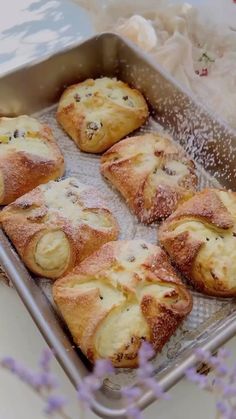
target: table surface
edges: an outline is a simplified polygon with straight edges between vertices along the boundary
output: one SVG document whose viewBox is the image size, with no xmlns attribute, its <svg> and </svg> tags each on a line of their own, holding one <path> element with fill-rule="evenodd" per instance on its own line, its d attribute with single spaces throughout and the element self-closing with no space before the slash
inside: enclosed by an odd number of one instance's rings
<svg viewBox="0 0 236 419">
<path fill-rule="evenodd" d="M 86 12 L 73 3 L 66 0 L 6 0 L 0 15 L 0 75 L 30 61 L 49 54 L 60 49 L 65 45 L 72 44 L 93 33 L 93 29 Z M 14 290 L 0 283 L 0 328 L 1 334 L 0 357 L 9 355 L 32 367 L 36 367 L 41 350 L 47 345 L 44 341 L 25 308 Z M 215 417 L 214 399 L 202 392 L 194 386 L 183 380 L 171 391 L 172 400 L 168 402 L 158 402 L 149 407 L 145 412 L 144 419 L 153 419 L 157 417 L 164 419 L 189 419 L 189 414 L 191 410 L 191 419 L 203 418 L 210 419 Z M 43 406 L 40 400 L 24 385 L 4 371 L 0 370 L 0 419 L 40 419 L 45 417 L 42 413 Z M 62 393 L 67 395 L 70 400 L 68 411 L 73 419 L 80 417 L 74 389 L 56 361 L 53 361 L 53 370 L 60 379 Z M 214 13 L 215 19 L 232 19 L 232 14 L 228 13 L 230 7 L 226 0 L 214 0 Z M 191 1 L 209 10 L 213 3 L 212 1 Z M 95 419 L 96 417 L 93 413 L 89 412 L 84 416 L 88 419 Z M 231 347 L 236 355 L 234 338 L 227 346 Z"/>
</svg>

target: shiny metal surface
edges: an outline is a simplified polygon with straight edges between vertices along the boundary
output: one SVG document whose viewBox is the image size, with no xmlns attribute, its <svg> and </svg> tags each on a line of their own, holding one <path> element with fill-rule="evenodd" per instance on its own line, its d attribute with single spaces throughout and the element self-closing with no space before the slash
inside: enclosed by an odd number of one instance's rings
<svg viewBox="0 0 236 419">
<path fill-rule="evenodd" d="M 95 77 L 103 75 L 116 76 L 142 90 L 149 102 L 154 119 L 173 134 L 175 138 L 209 173 L 214 174 L 221 185 L 235 189 L 236 137 L 223 123 L 214 120 L 213 116 L 193 101 L 190 95 L 182 90 L 179 86 L 148 58 L 124 40 L 113 34 L 101 34 L 75 47 L 67 49 L 51 57 L 9 73 L 0 79 L 0 114 L 9 116 L 25 113 L 43 112 L 44 116 L 52 111 L 43 109 L 55 104 L 64 88 L 71 83 L 90 77 Z M 49 345 L 53 347 L 58 359 L 75 386 L 88 372 L 90 367 L 80 352 L 73 348 L 72 342 L 69 334 L 36 281 L 31 277 L 19 259 L 5 235 L 1 231 L 0 238 L 0 262 L 12 280 L 18 292 Z M 166 390 L 172 386 L 183 376 L 185 368 L 194 364 L 196 360 L 192 354 L 193 347 L 200 346 L 214 350 L 236 333 L 235 302 L 225 300 L 215 316 L 209 315 L 209 321 L 203 323 L 188 345 L 184 346 L 157 374 L 157 378 Z M 123 418 L 125 413 L 119 398 L 119 390 L 104 386 L 97 394 L 93 404 L 94 411 L 103 418 Z M 139 400 L 139 404 L 142 409 L 152 402 L 153 398 L 151 392 L 145 392 Z M 203 298 L 203 304 L 205 308 L 210 301 Z"/>
</svg>

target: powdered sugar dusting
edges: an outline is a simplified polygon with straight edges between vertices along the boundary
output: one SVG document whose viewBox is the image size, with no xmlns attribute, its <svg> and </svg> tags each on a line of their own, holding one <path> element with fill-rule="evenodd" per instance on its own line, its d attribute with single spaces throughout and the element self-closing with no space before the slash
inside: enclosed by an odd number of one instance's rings
<svg viewBox="0 0 236 419">
<path fill-rule="evenodd" d="M 217 171 L 217 159 L 221 159 L 220 150 L 215 153 L 217 141 L 222 135 L 222 127 L 215 130 L 209 123 L 194 113 L 191 102 L 186 107 L 186 102 L 182 103 L 183 112 L 180 112 L 180 104 L 184 97 L 180 95 L 160 101 L 160 90 L 156 93 L 158 102 L 158 112 L 153 113 L 146 125 L 136 133 L 141 134 L 148 131 L 160 132 L 175 139 L 187 152 L 191 158 L 196 158 L 199 180 L 199 188 L 210 187 L 221 187 L 221 184 L 205 171 L 202 165 L 212 168 Z M 141 238 L 153 243 L 157 243 L 157 236 L 158 224 L 153 224 L 148 227 L 138 222 L 129 210 L 123 199 L 115 189 L 103 179 L 100 173 L 100 156 L 88 154 L 81 152 L 57 124 L 55 117 L 55 106 L 36 115 L 41 122 L 48 123 L 52 128 L 55 136 L 65 156 L 66 164 L 66 176 L 76 176 L 81 182 L 95 186 L 102 194 L 107 201 L 109 207 L 117 218 L 121 229 L 120 239 L 132 239 Z M 153 362 L 156 370 L 157 376 L 171 366 L 180 357 L 182 352 L 194 346 L 196 342 L 206 338 L 209 332 L 215 328 L 218 322 L 228 316 L 234 308 L 234 303 L 229 300 L 207 297 L 193 291 L 193 310 L 164 348 L 161 354 L 157 355 Z M 117 393 L 121 387 L 135 382 L 135 370 L 117 370 L 116 374 L 105 378 L 104 383 L 104 390 L 117 397 Z M 51 293 L 51 281 L 46 279 L 40 279 L 39 284 L 56 310 Z M 229 160 L 229 151 L 234 154 L 228 132 L 225 132 L 225 148 L 221 141 L 222 152 L 226 152 L 225 159 Z M 224 170 L 218 169 L 218 177 L 224 179 L 232 175 L 230 164 L 224 166 Z M 205 143 L 214 129 L 214 139 L 213 143 L 214 153 L 210 153 Z M 189 116 L 192 121 L 189 125 Z M 198 122 L 202 120 L 202 125 Z"/>
</svg>

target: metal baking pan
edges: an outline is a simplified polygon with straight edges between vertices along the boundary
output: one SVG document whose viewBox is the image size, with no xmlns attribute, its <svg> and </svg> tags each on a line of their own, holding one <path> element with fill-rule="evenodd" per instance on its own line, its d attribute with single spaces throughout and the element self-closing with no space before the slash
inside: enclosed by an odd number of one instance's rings
<svg viewBox="0 0 236 419">
<path fill-rule="evenodd" d="M 223 122 L 215 119 L 213 114 L 193 100 L 190 93 L 182 88 L 155 63 L 128 42 L 116 35 L 105 33 L 88 40 L 45 59 L 4 75 L 0 80 L 0 115 L 13 116 L 24 113 L 36 115 L 41 121 L 49 123 L 64 153 L 67 167 L 66 176 L 71 175 L 78 176 L 81 181 L 95 185 L 103 194 L 109 204 L 121 227 L 121 238 L 134 238 L 141 237 L 155 243 L 158 225 L 147 227 L 137 222 L 118 193 L 108 185 L 99 173 L 99 156 L 91 155 L 80 152 L 55 121 L 56 103 L 66 86 L 90 77 L 115 76 L 141 90 L 149 101 L 151 116 L 147 124 L 142 130 L 167 130 L 185 149 L 197 163 L 200 182 L 200 187 L 209 186 L 220 186 L 235 189 L 236 183 L 236 135 Z M 204 296 L 192 290 L 194 303 L 193 310 L 159 355 L 153 361 L 156 372 L 156 377 L 166 391 L 184 375 L 184 370 L 196 362 L 192 348 L 203 347 L 214 351 L 236 333 L 236 305 L 232 299 L 218 299 Z M 49 280 L 35 278 L 30 275 L 20 260 L 4 233 L 0 230 L 0 262 L 11 279 L 20 296 L 47 342 L 54 350 L 58 360 L 75 386 L 89 372 L 91 367 L 78 349 L 74 347 L 70 334 L 58 315 L 51 297 L 51 284 Z M 116 375 L 104 378 L 104 385 L 93 400 L 93 410 L 103 418 L 123 418 L 125 413 L 120 396 L 120 387 L 135 382 L 135 370 L 117 370 Z M 148 391 L 143 393 L 138 403 L 142 410 L 154 400 L 152 393 Z"/>
</svg>

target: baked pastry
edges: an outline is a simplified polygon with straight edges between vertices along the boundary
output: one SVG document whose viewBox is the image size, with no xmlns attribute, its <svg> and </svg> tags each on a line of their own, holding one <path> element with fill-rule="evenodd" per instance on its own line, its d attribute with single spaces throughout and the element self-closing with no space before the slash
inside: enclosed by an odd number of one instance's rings
<svg viewBox="0 0 236 419">
<path fill-rule="evenodd" d="M 0 205 L 5 205 L 11 203 L 20 196 L 31 190 L 40 184 L 56 179 L 64 174 L 64 158 L 53 136 L 51 129 L 46 125 L 42 124 L 34 118 L 24 115 L 13 118 L 8 118 L 4 117 L 0 118 Z"/>
<path fill-rule="evenodd" d="M 177 209 L 163 224 L 159 232 L 160 241 L 182 273 L 188 277 L 195 288 L 204 293 L 214 296 L 231 297 L 236 296 L 236 193 L 222 190 L 212 189 L 207 189 L 198 193 L 192 198 Z"/>
<path fill-rule="evenodd" d="M 118 228 L 117 223 L 113 216 L 97 193 L 95 189 L 87 185 L 83 185 L 74 178 L 69 178 L 58 182 L 52 181 L 45 185 L 41 185 L 3 209 L 0 215 L 0 221 L 4 230 L 11 240 L 26 265 L 30 270 L 38 275 L 50 278 L 57 278 L 70 270 L 78 263 L 96 250 L 103 244 L 111 240 L 115 240 L 118 235 Z"/>
<path fill-rule="evenodd" d="M 81 83 L 76 84 L 69 87 L 65 90 L 60 100 L 57 113 L 57 120 L 82 151 L 93 153 L 99 153 L 105 151 L 115 143 L 131 132 L 140 127 L 145 121 L 148 116 L 148 108 L 145 99 L 139 91 L 131 88 L 126 84 L 114 78 L 105 77 L 98 79 L 89 79 Z"/>
<path fill-rule="evenodd" d="M 143 340 L 151 342 L 156 352 L 160 351 L 184 318 L 192 309 L 192 297 L 171 266 L 165 253 L 158 247 L 141 240 L 132 241 L 116 241 L 105 244 L 96 252 L 85 260 L 66 276 L 56 281 L 53 287 L 53 295 L 56 303 L 73 336 L 75 342 L 93 364 L 99 358 L 109 358 L 115 367 L 136 367 L 138 363 L 138 350 Z"/>
<path fill-rule="evenodd" d="M 167 217 L 176 209 L 177 205 L 192 196 L 197 184 L 197 178 L 193 161 L 189 160 L 179 148 L 168 138 L 156 133 L 150 133 L 126 139 L 115 145 L 102 156 L 101 163 L 101 172 L 119 191 L 124 197 L 132 210 L 141 222 L 148 223 Z"/>
</svg>

